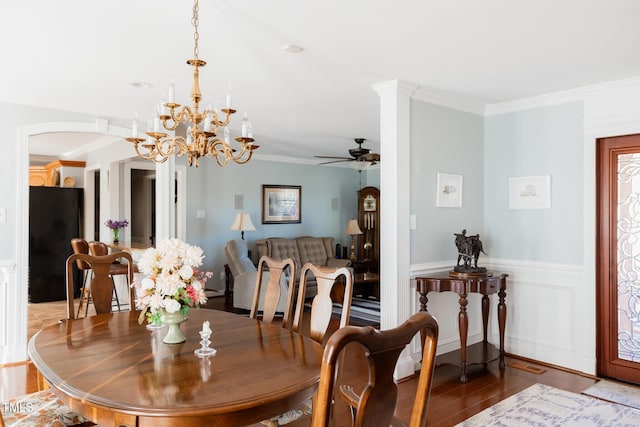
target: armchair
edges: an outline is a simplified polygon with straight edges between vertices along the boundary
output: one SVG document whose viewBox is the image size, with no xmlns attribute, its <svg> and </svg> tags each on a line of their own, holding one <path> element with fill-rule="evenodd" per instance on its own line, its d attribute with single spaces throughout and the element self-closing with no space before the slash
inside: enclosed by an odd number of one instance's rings
<svg viewBox="0 0 640 427">
<path fill-rule="evenodd" d="M 228 241 L 224 249 L 225 257 L 234 280 L 233 301 L 233 307 L 247 310 L 251 310 L 258 276 L 258 270 L 249 257 L 246 241 L 238 239 Z M 286 307 L 288 290 L 287 279 L 283 276 L 280 281 L 281 290 L 276 312 L 284 312 Z M 263 309 L 264 294 L 266 291 L 270 276 L 268 272 L 264 272 L 262 278 L 261 293 L 259 311 Z"/>
</svg>

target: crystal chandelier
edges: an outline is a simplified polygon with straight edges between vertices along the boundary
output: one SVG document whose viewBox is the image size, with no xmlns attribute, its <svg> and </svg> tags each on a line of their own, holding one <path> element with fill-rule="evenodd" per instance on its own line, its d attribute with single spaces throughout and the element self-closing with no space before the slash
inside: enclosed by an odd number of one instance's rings
<svg viewBox="0 0 640 427">
<path fill-rule="evenodd" d="M 156 113 L 154 119 L 153 131 L 146 132 L 147 138 L 138 138 L 138 124 L 135 118 L 132 127 L 132 137 L 124 138 L 132 143 L 138 156 L 161 164 L 173 155 L 182 156 L 186 154 L 189 166 L 199 167 L 199 157 L 214 157 L 220 166 L 226 166 L 230 160 L 240 164 L 246 163 L 251 159 L 253 151 L 260 146 L 254 144 L 252 127 L 245 112 L 242 122 L 241 136 L 234 138 L 239 144 L 238 148 L 231 147 L 228 125 L 235 110 L 231 108 L 231 95 L 227 92 L 226 107 L 219 111 L 224 114 L 224 120 L 216 108 L 208 107 L 200 112 L 199 105 L 202 98 L 199 86 L 199 68 L 205 66 L 206 62 L 198 58 L 199 22 L 198 15 L 199 7 L 198 0 L 194 0 L 192 24 L 194 28 L 194 58 L 186 61 L 194 68 L 193 84 L 190 96 L 194 106 L 182 106 L 175 102 L 173 82 L 169 87 L 167 102 L 163 103 Z M 174 131 L 181 122 L 187 124 L 186 137 L 180 136 L 171 137 L 166 133 L 160 131 L 160 121 L 166 130 Z M 217 135 L 223 127 L 223 140 Z"/>
</svg>

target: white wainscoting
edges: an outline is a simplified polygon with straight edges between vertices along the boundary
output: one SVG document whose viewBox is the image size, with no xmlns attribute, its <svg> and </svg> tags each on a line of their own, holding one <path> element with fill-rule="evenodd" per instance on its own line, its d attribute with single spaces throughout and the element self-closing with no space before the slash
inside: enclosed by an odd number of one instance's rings
<svg viewBox="0 0 640 427">
<path fill-rule="evenodd" d="M 506 299 L 507 317 L 505 336 L 505 350 L 509 353 L 595 375 L 595 285 L 585 278 L 583 266 L 527 262 L 497 259 L 486 259 L 481 263 L 491 271 L 508 274 Z M 458 301 L 457 295 L 452 293 L 429 293 L 427 309 L 438 319 L 440 330 L 438 355 L 459 348 L 459 341 L 457 325 Z M 469 320 L 468 345 L 482 340 L 480 299 L 478 295 L 472 294 L 469 298 L 468 310 Z M 415 286 L 415 277 L 451 270 L 451 263 L 414 264 L 411 269 L 413 297 L 412 306 L 416 312 L 419 308 L 419 301 Z M 497 294 L 491 297 L 489 341 L 495 344 L 499 343 L 497 323 Z"/>
<path fill-rule="evenodd" d="M 27 359 L 26 350 L 26 342 L 27 330 L 26 328 L 27 304 L 23 297 L 23 289 L 19 289 L 17 275 L 17 264 L 15 260 L 0 260 L 0 355 L 0 364 L 12 362 L 22 361 Z"/>
<path fill-rule="evenodd" d="M 3 317 L 0 321 L 0 346 L 5 348 L 8 344 L 8 325 L 10 324 L 8 316 L 9 306 L 9 297 L 8 293 L 10 280 L 11 281 L 15 282 L 15 263 L 12 267 L 10 264 L 0 264 L 0 301 L 2 301 L 2 309 Z"/>
</svg>

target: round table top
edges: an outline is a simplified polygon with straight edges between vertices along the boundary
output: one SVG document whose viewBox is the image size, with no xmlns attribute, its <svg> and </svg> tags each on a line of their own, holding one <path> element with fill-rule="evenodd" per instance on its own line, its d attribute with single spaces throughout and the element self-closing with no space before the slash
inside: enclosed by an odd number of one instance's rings
<svg viewBox="0 0 640 427">
<path fill-rule="evenodd" d="M 137 322 L 139 312 L 122 312 L 65 321 L 41 330 L 29 341 L 29 354 L 34 364 L 56 392 L 69 406 L 101 425 L 111 425 L 109 415 L 95 416 L 104 412 L 136 415 L 139 425 L 197 425 L 205 421 L 209 425 L 237 425 L 259 421 L 291 409 L 312 396 L 318 386 L 323 348 L 320 344 L 276 325 L 270 325 L 244 316 L 216 310 L 192 309 L 182 326 L 187 342 L 169 345 L 162 342 L 166 328 L 150 331 Z M 210 322 L 212 347 L 218 351 L 214 357 L 198 358 L 193 351 L 200 347 L 199 332 L 205 319 Z M 124 424 L 113 420 L 113 425 Z M 185 422 L 185 417 L 194 422 Z"/>
</svg>

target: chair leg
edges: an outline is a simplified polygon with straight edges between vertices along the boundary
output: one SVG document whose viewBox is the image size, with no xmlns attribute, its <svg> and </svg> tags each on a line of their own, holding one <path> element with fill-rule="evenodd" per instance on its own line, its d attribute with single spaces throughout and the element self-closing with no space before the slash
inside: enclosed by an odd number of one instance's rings
<svg viewBox="0 0 640 427">
<path fill-rule="evenodd" d="M 77 318 L 79 317 L 83 307 L 86 305 L 87 310 L 88 308 L 89 290 L 86 285 L 87 283 L 87 278 L 89 274 L 89 270 L 83 271 L 83 282 L 82 286 L 80 290 L 80 299 L 76 317 Z M 85 315 L 86 318 L 86 312 Z"/>
</svg>

